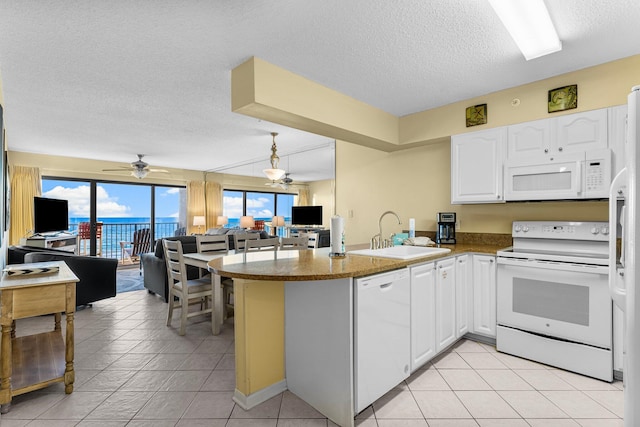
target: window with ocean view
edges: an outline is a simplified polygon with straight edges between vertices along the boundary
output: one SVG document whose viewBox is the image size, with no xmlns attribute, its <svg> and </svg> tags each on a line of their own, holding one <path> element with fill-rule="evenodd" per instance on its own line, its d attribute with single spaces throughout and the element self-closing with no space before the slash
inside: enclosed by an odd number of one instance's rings
<svg viewBox="0 0 640 427">
<path fill-rule="evenodd" d="M 130 242 L 136 229 L 151 228 L 155 239 L 177 235 L 184 232 L 186 212 L 186 189 L 182 187 L 157 186 L 152 184 L 128 184 L 120 183 L 42 178 L 42 193 L 43 197 L 67 200 L 69 209 L 69 231 L 79 233 L 78 252 L 82 254 L 96 254 L 106 257 L 119 258 L 121 254 L 120 241 Z M 91 244 L 89 233 L 92 226 L 96 231 L 95 250 Z"/>
<path fill-rule="evenodd" d="M 284 216 L 287 223 L 290 223 L 291 217 L 291 209 L 295 196 L 294 194 L 267 192 L 255 192 L 235 190 L 223 190 L 223 215 L 227 216 L 229 221 L 227 227 L 231 228 L 239 226 L 240 217 L 246 215 L 253 216 L 255 220 L 263 220 L 269 222 L 275 214 Z"/>
</svg>

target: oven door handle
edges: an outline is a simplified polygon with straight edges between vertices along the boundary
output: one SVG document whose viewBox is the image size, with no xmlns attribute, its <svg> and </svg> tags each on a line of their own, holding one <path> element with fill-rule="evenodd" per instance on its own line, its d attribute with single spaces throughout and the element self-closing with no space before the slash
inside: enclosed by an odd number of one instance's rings
<svg viewBox="0 0 640 427">
<path fill-rule="evenodd" d="M 542 268 L 552 270 L 575 272 L 588 273 L 606 275 L 608 274 L 609 268 L 606 266 L 587 264 L 582 264 L 532 259 L 514 258 L 498 257 L 497 262 L 499 266 L 504 265 L 525 268 Z"/>
</svg>

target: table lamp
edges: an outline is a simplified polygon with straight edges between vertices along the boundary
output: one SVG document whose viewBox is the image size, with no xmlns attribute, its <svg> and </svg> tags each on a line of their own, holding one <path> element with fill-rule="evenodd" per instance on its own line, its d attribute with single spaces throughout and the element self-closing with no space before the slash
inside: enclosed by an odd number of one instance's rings
<svg viewBox="0 0 640 427">
<path fill-rule="evenodd" d="M 240 227 L 246 229 L 250 229 L 254 227 L 255 225 L 254 217 L 252 216 L 242 216 L 240 219 Z"/>
<path fill-rule="evenodd" d="M 197 226 L 198 228 L 198 234 L 201 234 L 201 226 L 207 225 L 206 224 L 205 216 L 194 216 L 193 219 L 193 226 Z"/>
<path fill-rule="evenodd" d="M 284 216 L 273 216 L 272 220 L 272 224 L 271 224 L 275 231 L 275 235 L 278 235 L 278 227 L 282 227 L 285 226 L 285 221 Z"/>
<path fill-rule="evenodd" d="M 228 224 L 228 217 L 226 216 L 218 216 L 217 219 L 217 224 L 219 227 L 223 227 Z"/>
</svg>

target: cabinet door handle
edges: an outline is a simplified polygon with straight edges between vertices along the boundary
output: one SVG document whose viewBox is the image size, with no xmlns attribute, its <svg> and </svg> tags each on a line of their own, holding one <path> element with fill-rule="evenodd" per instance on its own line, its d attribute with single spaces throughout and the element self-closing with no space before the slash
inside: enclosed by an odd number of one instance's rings
<svg viewBox="0 0 640 427">
<path fill-rule="evenodd" d="M 490 263 L 494 263 L 494 259 L 490 259 Z"/>
<path fill-rule="evenodd" d="M 564 150 L 562 149 L 564 148 L 560 147 L 559 146 L 558 151 L 562 152 Z"/>
<path fill-rule="evenodd" d="M 547 149 L 546 147 L 544 150 L 545 153 L 548 153 L 549 151 L 548 147 Z"/>
</svg>

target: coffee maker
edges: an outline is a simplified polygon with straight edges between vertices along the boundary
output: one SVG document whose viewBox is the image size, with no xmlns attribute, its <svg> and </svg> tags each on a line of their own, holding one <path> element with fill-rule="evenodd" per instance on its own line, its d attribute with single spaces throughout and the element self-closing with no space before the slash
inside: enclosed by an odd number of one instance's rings
<svg viewBox="0 0 640 427">
<path fill-rule="evenodd" d="M 441 212 L 437 214 L 437 221 L 438 227 L 436 235 L 436 243 L 441 244 L 456 244 L 455 233 L 456 213 L 443 213 Z"/>
</svg>

